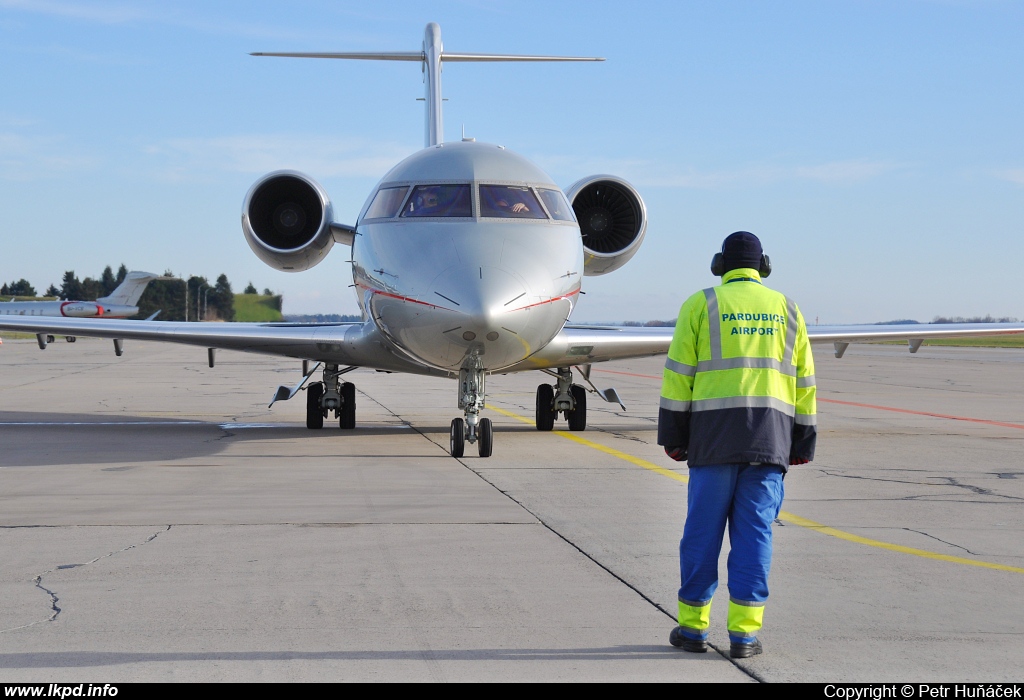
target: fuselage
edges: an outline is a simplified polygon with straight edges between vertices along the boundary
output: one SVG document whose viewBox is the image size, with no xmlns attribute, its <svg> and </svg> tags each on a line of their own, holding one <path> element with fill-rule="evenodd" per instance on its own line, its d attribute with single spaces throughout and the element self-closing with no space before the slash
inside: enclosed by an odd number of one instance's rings
<svg viewBox="0 0 1024 700">
<path fill-rule="evenodd" d="M 522 157 L 496 145 L 464 141 L 431 146 L 411 156 L 388 172 L 371 194 L 360 215 L 352 247 L 353 275 L 361 309 L 390 341 L 416 361 L 437 369 L 454 370 L 473 357 L 490 372 L 516 364 L 544 347 L 563 327 L 576 301 L 583 273 L 583 248 L 578 224 L 562 191 L 543 171 Z"/>
<path fill-rule="evenodd" d="M 0 302 L 0 315 L 43 316 L 50 316 L 76 318 L 123 318 L 135 315 L 140 311 L 137 306 L 107 304 L 91 301 L 14 301 L 10 302 Z"/>
</svg>

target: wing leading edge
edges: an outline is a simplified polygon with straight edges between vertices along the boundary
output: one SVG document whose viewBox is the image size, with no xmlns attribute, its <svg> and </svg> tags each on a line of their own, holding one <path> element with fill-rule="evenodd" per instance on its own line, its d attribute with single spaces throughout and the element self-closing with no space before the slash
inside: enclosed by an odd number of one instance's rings
<svg viewBox="0 0 1024 700">
<path fill-rule="evenodd" d="M 674 332 L 672 327 L 647 328 L 604 326 L 567 326 L 543 349 L 508 371 L 520 371 L 574 366 L 621 359 L 666 354 Z M 807 326 L 808 339 L 813 343 L 834 342 L 837 356 L 841 356 L 849 343 L 860 342 L 907 340 L 912 352 L 916 352 L 924 340 L 944 338 L 986 337 L 1024 333 L 1024 323 L 964 323 L 960 324 L 912 324 Z"/>
<path fill-rule="evenodd" d="M 201 323 L 32 317 L 0 317 L 0 329 L 35 333 L 166 342 L 297 358 L 390 371 L 447 376 L 445 372 L 430 369 L 405 357 L 381 335 L 372 322 L 315 325 L 242 323 Z M 548 345 L 527 359 L 500 372 L 515 372 L 577 366 L 601 362 L 666 354 L 673 335 L 672 327 L 653 327 L 580 326 L 570 325 L 562 329 Z M 808 326 L 807 331 L 812 343 L 834 342 L 837 357 L 853 342 L 907 340 L 913 353 L 925 340 L 938 338 L 983 337 L 1024 333 L 1024 323 L 913 324 L 826 326 Z"/>
<path fill-rule="evenodd" d="M 125 340 L 155 341 L 297 358 L 341 365 L 351 365 L 389 371 L 423 374 L 443 374 L 408 360 L 383 338 L 372 322 L 307 325 L 297 324 L 163 322 L 158 321 L 12 317 L 0 317 L 0 330 L 22 331 L 42 335 L 67 335 Z"/>
</svg>

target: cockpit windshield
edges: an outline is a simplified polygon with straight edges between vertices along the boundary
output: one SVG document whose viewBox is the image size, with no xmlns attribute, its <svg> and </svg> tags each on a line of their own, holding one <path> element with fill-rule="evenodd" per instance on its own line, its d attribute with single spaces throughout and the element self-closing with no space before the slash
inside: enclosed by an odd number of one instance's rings
<svg viewBox="0 0 1024 700">
<path fill-rule="evenodd" d="M 564 221 L 574 221 L 573 211 L 562 193 L 556 190 L 538 189 L 539 194 L 553 219 Z"/>
<path fill-rule="evenodd" d="M 543 219 L 547 218 L 536 197 L 529 188 L 517 186 L 485 185 L 480 185 L 480 216 L 486 217 Z"/>
<path fill-rule="evenodd" d="M 375 196 L 364 217 L 366 219 L 392 218 L 397 215 L 405 196 L 409 189 L 408 185 L 399 187 L 382 188 Z"/>
<path fill-rule="evenodd" d="M 470 189 L 469 184 L 444 184 L 442 185 L 420 185 L 415 187 L 402 213 L 402 217 L 472 217 L 472 209 Z"/>
</svg>

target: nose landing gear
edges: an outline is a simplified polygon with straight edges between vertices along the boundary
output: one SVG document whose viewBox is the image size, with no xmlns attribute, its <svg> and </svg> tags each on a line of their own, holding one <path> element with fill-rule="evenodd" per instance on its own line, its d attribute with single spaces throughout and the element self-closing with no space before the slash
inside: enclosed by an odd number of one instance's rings
<svg viewBox="0 0 1024 700">
<path fill-rule="evenodd" d="M 477 444 L 479 457 L 491 457 L 493 449 L 493 427 L 490 418 L 483 418 L 479 415 L 485 404 L 485 381 L 486 373 L 482 367 L 478 356 L 474 355 L 466 361 L 459 373 L 459 408 L 464 410 L 465 418 L 456 418 L 452 420 L 450 431 L 450 452 L 453 457 L 460 458 L 464 456 L 466 442 Z"/>
</svg>

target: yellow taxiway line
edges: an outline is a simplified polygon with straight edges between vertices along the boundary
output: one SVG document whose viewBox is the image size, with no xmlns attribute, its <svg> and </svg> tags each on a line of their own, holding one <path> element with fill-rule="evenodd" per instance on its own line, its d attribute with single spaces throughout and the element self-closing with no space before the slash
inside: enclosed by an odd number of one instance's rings
<svg viewBox="0 0 1024 700">
<path fill-rule="evenodd" d="M 833 528 L 782 510 L 779 515 L 780 520 L 830 536 L 859 544 L 930 559 L 1016 573 L 1024 573 L 1023 568 L 947 555 L 866 538 Z M 554 434 L 582 445 L 596 450 L 682 483 L 688 483 L 688 477 L 684 474 L 660 467 L 646 460 L 586 439 L 575 433 L 564 431 L 553 431 Z M 536 425 L 533 420 L 504 409 L 488 404 L 486 408 L 529 425 Z"/>
</svg>

